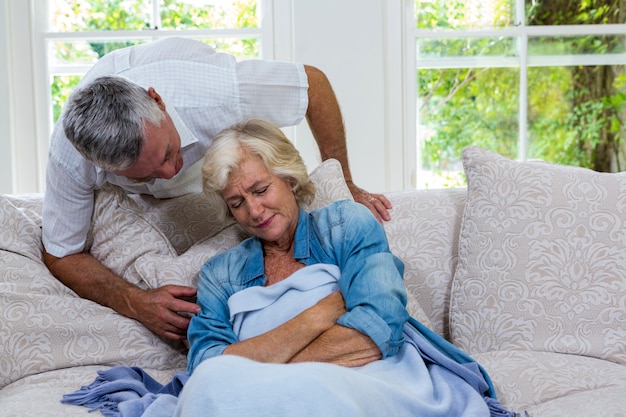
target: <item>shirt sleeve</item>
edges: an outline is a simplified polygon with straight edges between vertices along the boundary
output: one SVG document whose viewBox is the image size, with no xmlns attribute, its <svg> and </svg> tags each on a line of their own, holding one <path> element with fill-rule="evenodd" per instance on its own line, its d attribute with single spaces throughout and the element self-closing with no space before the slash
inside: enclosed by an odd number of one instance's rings
<svg viewBox="0 0 626 417">
<path fill-rule="evenodd" d="M 241 272 L 233 271 L 231 266 L 239 265 L 238 259 L 243 255 L 237 252 L 241 245 L 212 258 L 201 268 L 198 281 L 197 301 L 202 311 L 191 318 L 187 334 L 190 345 L 187 370 L 189 374 L 203 361 L 209 358 L 223 354 L 226 347 L 238 341 L 237 337 L 230 322 L 230 317 L 228 305 L 228 299 L 233 293 L 243 288 L 234 289 L 227 277 L 236 276 Z"/>
<path fill-rule="evenodd" d="M 346 304 L 346 313 L 339 318 L 338 324 L 355 329 L 369 336 L 379 348 L 384 357 L 395 355 L 403 343 L 403 327 L 409 317 L 406 307 L 407 297 L 403 280 L 404 264 L 390 251 L 383 227 L 363 205 L 346 201 L 339 206 L 339 212 L 344 226 L 341 233 L 333 233 L 333 240 L 341 238 L 342 242 L 334 242 L 332 246 L 343 248 L 337 255 L 342 276 L 338 282 Z"/>
<path fill-rule="evenodd" d="M 239 83 L 239 91 L 243 118 L 261 118 L 269 121 L 281 127 L 293 126 L 299 124 L 303 119 L 306 113 L 308 105 L 308 81 L 303 64 L 280 61 L 254 60 L 245 60 L 237 63 L 237 76 Z"/>
<path fill-rule="evenodd" d="M 56 257 L 62 257 L 84 251 L 94 206 L 94 193 L 98 179 L 98 173 L 95 167 L 83 159 L 65 137 L 61 125 L 61 118 L 52 133 L 46 176 L 46 189 L 43 202 L 42 225 L 42 241 L 47 252 Z"/>
</svg>

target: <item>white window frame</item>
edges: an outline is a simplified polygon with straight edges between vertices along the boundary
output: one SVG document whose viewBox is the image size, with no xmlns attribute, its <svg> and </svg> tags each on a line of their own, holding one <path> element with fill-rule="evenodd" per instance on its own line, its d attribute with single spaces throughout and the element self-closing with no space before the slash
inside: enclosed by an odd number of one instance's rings
<svg viewBox="0 0 626 417">
<path fill-rule="evenodd" d="M 260 0 L 260 28 L 210 30 L 202 29 L 167 31 L 163 30 L 121 31 L 95 31 L 78 33 L 66 32 L 50 32 L 48 24 L 48 0 L 13 1 L 9 0 L 7 7 L 7 17 L 10 22 L 21 22 L 10 28 L 11 58 L 14 90 L 11 95 L 16 98 L 10 106 L 16 110 L 12 118 L 13 132 L 20 132 L 19 137 L 13 134 L 12 159 L 15 163 L 11 192 L 45 192 L 45 175 L 50 137 L 53 127 L 50 91 L 50 76 L 64 74 L 81 75 L 89 71 L 90 65 L 80 65 L 49 68 L 47 57 L 47 45 L 49 41 L 78 40 L 96 40 L 139 39 L 152 40 L 169 36 L 185 36 L 206 38 L 236 36 L 258 36 L 261 40 L 261 59 L 277 59 L 277 50 L 281 59 L 289 59 L 290 48 L 289 43 L 276 45 L 274 32 L 288 33 L 289 21 L 275 27 L 274 18 L 274 2 L 286 8 L 285 0 Z M 282 12 L 283 18 L 288 16 L 288 9 Z M 24 54 L 18 52 L 31 50 L 31 54 Z M 153 7 L 158 4 L 158 0 L 153 0 Z M 159 27 L 158 22 L 154 22 L 154 27 Z"/>
<path fill-rule="evenodd" d="M 612 35 L 626 35 L 626 24 L 586 25 L 526 26 L 525 18 L 524 0 L 515 0 L 515 26 L 501 29 L 477 30 L 441 30 L 417 29 L 414 14 L 414 0 L 403 0 L 405 4 L 404 11 L 405 16 L 404 21 L 406 43 L 405 48 L 405 61 L 407 65 L 404 81 L 406 91 L 416 91 L 415 73 L 420 69 L 445 69 L 456 68 L 515 67 L 520 68 L 519 93 L 519 123 L 518 138 L 519 160 L 527 160 L 528 138 L 527 111 L 528 107 L 527 68 L 532 67 L 594 65 L 626 65 L 626 53 L 595 55 L 558 55 L 528 56 L 528 41 L 530 37 L 547 36 Z M 497 36 L 517 38 L 519 57 L 453 57 L 416 59 L 416 51 L 417 41 L 421 38 L 437 39 L 454 38 L 480 38 Z M 404 104 L 409 114 L 406 139 L 413 142 L 405 147 L 414 146 L 415 152 L 411 153 L 411 160 L 405 161 L 411 188 L 415 188 L 415 175 L 421 168 L 419 151 L 421 147 L 418 134 L 419 117 L 416 104 L 418 97 L 407 97 Z"/>
</svg>

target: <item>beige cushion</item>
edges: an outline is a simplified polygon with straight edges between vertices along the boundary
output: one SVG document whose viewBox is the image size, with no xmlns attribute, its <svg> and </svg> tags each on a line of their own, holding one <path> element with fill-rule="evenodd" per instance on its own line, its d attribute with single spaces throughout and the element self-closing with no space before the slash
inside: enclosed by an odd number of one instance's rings
<svg viewBox="0 0 626 417">
<path fill-rule="evenodd" d="M 590 357 L 549 352 L 513 351 L 499 351 L 475 354 L 474 358 L 486 369 L 495 386 L 497 397 L 506 407 L 517 412 L 528 411 L 530 416 L 582 416 L 607 417 L 624 416 L 624 389 L 626 385 L 626 367 L 612 362 Z"/>
<path fill-rule="evenodd" d="M 417 190 L 388 193 L 387 196 L 392 203 L 391 220 L 384 224 L 392 252 L 405 262 L 405 285 L 409 294 L 408 309 L 413 316 L 444 337 L 449 338 L 448 319 L 449 303 L 452 279 L 457 261 L 457 249 L 461 215 L 465 204 L 466 189 Z"/>
<path fill-rule="evenodd" d="M 176 256 L 176 252 L 157 223 L 151 222 L 149 214 L 140 207 L 119 187 L 107 184 L 96 192 L 95 199 L 95 204 L 87 247 L 91 254 L 105 266 L 128 281 L 144 289 L 151 288 L 150 283 L 144 281 L 134 268 L 134 262 L 140 257 L 147 254 L 158 254 L 170 257 Z"/>
<path fill-rule="evenodd" d="M 51 275 L 42 260 L 40 219 L 34 210 L 17 207 L 4 197 L 0 197 L 0 291 L 0 388 L 23 377 L 52 370 L 84 365 L 106 365 L 125 364 L 149 368 L 172 369 L 185 367 L 186 357 L 181 346 L 176 347 L 164 342 L 135 321 L 121 316 L 109 309 L 79 297 Z"/>
<path fill-rule="evenodd" d="M 471 353 L 516 349 L 585 355 L 626 364 L 626 174 L 603 174 L 580 168 L 537 162 L 516 162 L 477 147 L 469 147 L 463 151 L 463 160 L 468 182 L 468 194 L 459 241 L 459 258 L 452 289 L 450 323 L 453 342 Z"/>
</svg>

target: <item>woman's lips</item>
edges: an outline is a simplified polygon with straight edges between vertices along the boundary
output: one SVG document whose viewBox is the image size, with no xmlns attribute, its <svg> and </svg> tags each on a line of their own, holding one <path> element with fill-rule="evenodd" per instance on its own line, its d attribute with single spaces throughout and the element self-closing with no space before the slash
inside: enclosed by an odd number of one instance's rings
<svg viewBox="0 0 626 417">
<path fill-rule="evenodd" d="M 265 228 L 270 225 L 273 220 L 274 216 L 271 216 L 271 217 L 264 221 L 258 224 L 256 227 L 261 229 Z"/>
</svg>

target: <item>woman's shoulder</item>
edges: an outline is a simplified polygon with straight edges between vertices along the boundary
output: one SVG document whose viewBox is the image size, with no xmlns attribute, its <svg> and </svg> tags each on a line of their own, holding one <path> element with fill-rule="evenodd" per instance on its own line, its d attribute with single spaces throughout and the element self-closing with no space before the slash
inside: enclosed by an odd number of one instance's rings
<svg viewBox="0 0 626 417">
<path fill-rule="evenodd" d="M 259 244 L 257 239 L 253 237 L 249 237 L 235 246 L 220 253 L 212 257 L 204 264 L 202 268 L 205 272 L 212 271 L 229 271 L 229 276 L 233 271 L 233 269 L 242 268 L 248 264 L 247 260 L 256 256 L 259 250 L 255 250 Z"/>
</svg>

